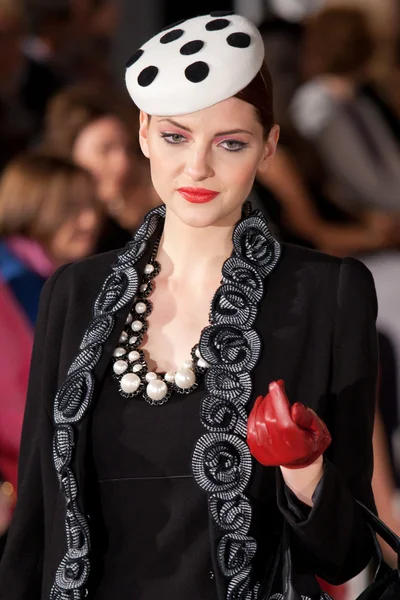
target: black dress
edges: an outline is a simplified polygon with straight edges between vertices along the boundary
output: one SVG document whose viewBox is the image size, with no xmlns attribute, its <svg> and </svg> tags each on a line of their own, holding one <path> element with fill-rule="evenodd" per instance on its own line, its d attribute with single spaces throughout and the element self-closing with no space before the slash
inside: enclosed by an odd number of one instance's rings
<svg viewBox="0 0 400 600">
<path fill-rule="evenodd" d="M 174 394 L 165 405 L 158 407 L 149 405 L 141 396 L 129 399 L 122 397 L 110 369 L 106 376 L 93 416 L 91 436 L 92 453 L 96 476 L 96 500 L 93 496 L 93 513 L 97 515 L 97 528 L 105 534 L 99 542 L 100 556 L 93 574 L 93 600 L 104 600 L 133 597 L 137 600 L 174 600 L 178 598 L 196 600 L 217 600 L 210 549 L 208 523 L 207 497 L 194 480 L 191 468 L 192 453 L 196 441 L 205 431 L 200 422 L 200 403 L 204 393 L 203 385 L 188 395 Z"/>
</svg>

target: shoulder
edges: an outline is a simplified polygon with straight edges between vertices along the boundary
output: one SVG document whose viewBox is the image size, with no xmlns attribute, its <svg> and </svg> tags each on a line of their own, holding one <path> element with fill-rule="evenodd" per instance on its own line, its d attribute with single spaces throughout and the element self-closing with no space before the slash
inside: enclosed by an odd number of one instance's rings
<svg viewBox="0 0 400 600">
<path fill-rule="evenodd" d="M 341 265 L 342 259 L 335 256 L 332 256 L 319 251 L 288 243 L 281 244 L 281 254 L 276 271 L 280 276 L 292 277 L 299 274 L 311 281 L 314 280 L 315 282 L 337 278 Z"/>
<path fill-rule="evenodd" d="M 51 290 L 52 293 L 58 295 L 70 294 L 71 292 L 82 293 L 84 288 L 86 294 L 90 296 L 99 292 L 102 284 L 111 272 L 111 268 L 121 250 L 119 249 L 92 256 L 76 262 L 61 266 L 49 279 L 45 285 L 47 291 Z"/>
<path fill-rule="evenodd" d="M 101 255 L 97 255 L 74 263 L 61 266 L 46 282 L 42 290 L 35 332 L 35 339 L 41 340 L 41 344 L 51 348 L 59 354 L 59 373 L 66 373 L 87 328 L 93 317 L 94 302 L 99 295 L 106 279 L 112 272 L 111 267 L 118 255 L 118 251 L 112 251 Z"/>
<path fill-rule="evenodd" d="M 368 268 L 358 259 L 351 257 L 341 258 L 310 249 L 290 244 L 282 244 L 282 254 L 276 269 L 276 278 L 280 280 L 298 278 L 303 284 L 314 292 L 324 290 L 340 298 L 348 290 L 354 290 L 354 294 L 361 297 L 366 294 L 375 297 L 375 288 L 372 275 Z"/>
</svg>

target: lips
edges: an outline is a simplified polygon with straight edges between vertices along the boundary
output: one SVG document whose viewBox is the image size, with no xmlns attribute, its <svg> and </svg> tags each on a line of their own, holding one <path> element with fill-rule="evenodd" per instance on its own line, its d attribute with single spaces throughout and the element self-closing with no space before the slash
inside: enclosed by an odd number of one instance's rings
<svg viewBox="0 0 400 600">
<path fill-rule="evenodd" d="M 205 203 L 209 202 L 219 195 L 219 192 L 218 192 L 204 188 L 194 188 L 184 187 L 177 190 L 187 201 L 194 203 Z"/>
</svg>

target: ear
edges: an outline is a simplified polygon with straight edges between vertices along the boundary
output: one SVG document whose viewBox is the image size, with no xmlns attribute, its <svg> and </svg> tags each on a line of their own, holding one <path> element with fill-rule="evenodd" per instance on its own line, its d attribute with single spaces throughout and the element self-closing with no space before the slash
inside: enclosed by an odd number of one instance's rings
<svg viewBox="0 0 400 600">
<path fill-rule="evenodd" d="M 280 133 L 280 129 L 279 125 L 275 124 L 272 128 L 264 145 L 264 150 L 263 155 L 260 162 L 258 170 L 263 171 L 268 168 L 269 165 L 275 154 L 277 147 L 279 139 Z"/>
<path fill-rule="evenodd" d="M 139 141 L 141 149 L 145 157 L 149 158 L 148 135 L 150 116 L 146 113 L 141 110 L 139 117 Z"/>
</svg>

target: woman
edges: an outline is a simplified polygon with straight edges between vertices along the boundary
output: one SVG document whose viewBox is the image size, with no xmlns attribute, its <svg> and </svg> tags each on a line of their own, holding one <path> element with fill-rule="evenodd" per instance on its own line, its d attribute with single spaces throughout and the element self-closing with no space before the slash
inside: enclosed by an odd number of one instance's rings
<svg viewBox="0 0 400 600">
<path fill-rule="evenodd" d="M 41 155 L 27 155 L 14 160 L 7 167 L 0 182 L 0 345 L 2 349 L 0 372 L 1 401 L 0 450 L 0 503 L 8 505 L 8 522 L 11 515 L 12 503 L 8 501 L 14 497 L 17 486 L 17 465 L 33 338 L 41 290 L 46 280 L 60 265 L 81 259 L 91 254 L 96 242 L 100 217 L 96 206 L 94 185 L 89 175 L 80 168 L 63 159 Z M 7 521 L 4 510 L 1 529 L 5 530 Z"/>
<path fill-rule="evenodd" d="M 280 133 L 273 120 L 270 79 L 263 61 L 263 44 L 257 28 L 239 15 L 219 12 L 185 21 L 152 38 L 129 60 L 126 78 L 130 94 L 140 109 L 140 144 L 150 161 L 153 185 L 165 204 L 150 212 L 132 241 L 122 252 L 112 252 L 57 271 L 45 288 L 38 326 L 26 415 L 18 503 L 1 571 L 0 584 L 6 599 L 61 598 L 211 599 L 268 597 L 270 590 L 282 590 L 281 566 L 273 573 L 285 522 L 290 531 L 295 583 L 299 593 L 319 596 L 314 574 L 337 584 L 360 572 L 372 556 L 372 536 L 354 497 L 374 508 L 371 490 L 372 454 L 371 449 L 377 364 L 375 323 L 376 303 L 372 278 L 365 267 L 353 259 L 339 259 L 289 245 L 281 246 L 270 234 L 265 220 L 245 203 L 258 168 L 269 168 Z"/>
<path fill-rule="evenodd" d="M 137 133 L 137 126 L 133 127 L 131 122 L 132 111 L 126 111 L 119 102 L 93 86 L 77 85 L 65 89 L 55 96 L 49 105 L 46 120 L 43 145 L 53 152 L 72 159 L 91 172 L 97 182 L 98 196 L 107 210 L 108 218 L 103 228 L 97 251 L 101 252 L 121 247 L 132 238 L 132 233 L 140 224 L 142 218 L 150 208 L 159 204 L 159 199 L 155 202 L 155 193 L 151 184 L 148 166 L 142 158 L 138 158 L 139 151 L 134 152 L 133 135 Z M 137 118 L 136 111 L 133 112 L 136 124 Z"/>
</svg>

